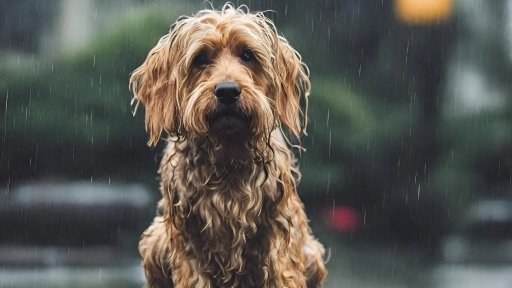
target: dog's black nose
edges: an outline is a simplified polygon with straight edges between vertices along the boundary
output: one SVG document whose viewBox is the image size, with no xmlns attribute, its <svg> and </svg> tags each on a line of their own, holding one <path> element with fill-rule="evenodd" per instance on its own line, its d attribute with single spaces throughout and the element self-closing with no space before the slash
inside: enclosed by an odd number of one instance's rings
<svg viewBox="0 0 512 288">
<path fill-rule="evenodd" d="M 229 105 L 234 103 L 238 100 L 241 93 L 241 87 L 236 83 L 234 82 L 229 81 L 225 82 L 222 82 L 214 86 L 214 93 L 220 103 L 221 102 L 222 104 Z"/>
</svg>

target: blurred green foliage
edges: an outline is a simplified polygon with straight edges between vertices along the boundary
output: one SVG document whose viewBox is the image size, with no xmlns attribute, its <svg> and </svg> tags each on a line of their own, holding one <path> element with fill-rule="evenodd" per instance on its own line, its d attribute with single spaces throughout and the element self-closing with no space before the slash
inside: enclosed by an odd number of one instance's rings
<svg viewBox="0 0 512 288">
<path fill-rule="evenodd" d="M 388 147 L 399 145 L 403 135 L 411 126 L 411 121 L 415 121 L 413 112 L 418 108 L 413 108 L 408 104 L 398 105 L 386 105 L 385 101 L 380 100 L 356 91 L 341 79 L 323 77 L 325 78 L 313 78 L 312 94 L 310 98 L 309 116 L 310 120 L 309 129 L 309 135 L 302 140 L 308 152 L 303 154 L 304 186 L 309 188 L 313 185 L 322 189 L 335 189 L 329 193 L 343 193 L 343 176 L 351 170 L 358 167 L 350 166 L 355 158 L 361 164 L 365 162 L 371 162 L 375 155 Z"/>
<path fill-rule="evenodd" d="M 128 88 L 129 74 L 143 62 L 148 52 L 168 30 L 169 24 L 180 15 L 166 15 L 155 8 L 150 8 L 125 18 L 113 28 L 96 39 L 91 44 L 78 54 L 58 59 L 47 59 L 43 56 L 32 70 L 3 70 L 0 79 L 0 102 L 6 106 L 1 113 L 3 124 L 0 128 L 0 133 L 5 144 L 0 164 L 2 181 L 16 181 L 60 175 L 67 177 L 91 178 L 106 177 L 128 179 L 141 173 L 148 175 L 147 166 L 155 162 L 154 157 L 145 145 L 146 136 L 144 128 L 143 112 L 133 117 L 130 103 L 132 95 Z"/>
<path fill-rule="evenodd" d="M 435 190 L 453 205 L 459 205 L 488 198 L 508 199 L 511 195 L 510 185 L 512 178 L 511 170 L 512 166 L 511 146 L 512 142 L 512 113 L 508 107 L 500 111 L 484 112 L 478 114 L 458 117 L 446 120 L 442 122 L 438 139 L 440 147 L 444 147 L 439 156 L 439 164 L 432 177 Z"/>
</svg>

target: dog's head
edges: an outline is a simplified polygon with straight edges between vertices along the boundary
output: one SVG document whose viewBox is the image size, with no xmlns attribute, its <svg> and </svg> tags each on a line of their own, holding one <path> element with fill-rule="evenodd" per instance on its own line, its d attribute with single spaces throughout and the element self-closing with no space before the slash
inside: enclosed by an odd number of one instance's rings
<svg viewBox="0 0 512 288">
<path fill-rule="evenodd" d="M 262 13 L 249 13 L 246 5 L 236 8 L 231 4 L 226 4 L 221 11 L 203 10 L 191 17 L 182 17 L 172 26 L 169 34 L 164 36 L 150 52 L 143 64 L 133 72 L 129 83 L 137 103 L 142 102 L 146 110 L 146 128 L 150 136 L 148 145 L 156 145 L 163 130 L 173 137 L 184 139 L 204 134 L 209 137 L 226 139 L 226 135 L 236 135 L 236 139 L 245 136 L 246 140 L 268 142 L 271 132 L 282 125 L 292 134 L 298 137 L 303 133 L 306 125 L 306 112 L 300 109 L 300 98 L 304 96 L 306 107 L 310 86 L 307 67 L 302 61 L 300 56 L 277 31 L 273 23 Z"/>
</svg>

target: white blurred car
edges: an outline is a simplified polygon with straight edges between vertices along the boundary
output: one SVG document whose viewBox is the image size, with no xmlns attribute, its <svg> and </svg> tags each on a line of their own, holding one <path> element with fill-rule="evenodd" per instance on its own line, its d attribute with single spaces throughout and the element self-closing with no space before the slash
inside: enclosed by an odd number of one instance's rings
<svg viewBox="0 0 512 288">
<path fill-rule="evenodd" d="M 455 232 L 443 238 L 441 242 L 441 251 L 443 259 L 448 262 L 512 262 L 512 202 L 503 200 L 488 200 L 481 201 L 473 205 L 467 210 Z"/>
</svg>

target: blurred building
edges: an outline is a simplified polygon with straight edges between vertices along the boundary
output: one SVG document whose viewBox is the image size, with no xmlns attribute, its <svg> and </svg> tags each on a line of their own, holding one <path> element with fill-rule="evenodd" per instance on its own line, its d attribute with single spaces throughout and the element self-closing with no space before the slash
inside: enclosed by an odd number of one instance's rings
<svg viewBox="0 0 512 288">
<path fill-rule="evenodd" d="M 126 1 L 115 0 L 111 1 L 87 0 L 49 0 L 45 1 L 33 0 L 23 0 L 19 1 L 0 1 L 0 48 L 2 55 L 0 61 L 7 64 L 18 65 L 26 61 L 33 60 L 32 54 L 36 54 L 48 60 L 77 52 L 86 47 L 98 32 L 103 31 L 113 24 L 119 17 L 124 15 L 136 1 L 132 0 Z"/>
</svg>

